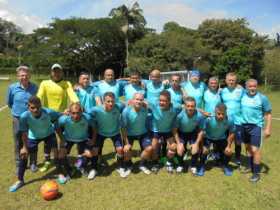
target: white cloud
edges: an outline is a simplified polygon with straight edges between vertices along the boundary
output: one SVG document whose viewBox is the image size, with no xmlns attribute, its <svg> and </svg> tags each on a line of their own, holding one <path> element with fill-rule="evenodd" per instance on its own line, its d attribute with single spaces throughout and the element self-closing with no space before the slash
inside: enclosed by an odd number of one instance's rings
<svg viewBox="0 0 280 210">
<path fill-rule="evenodd" d="M 27 15 L 23 13 L 20 13 L 13 8 L 15 7 L 10 6 L 7 2 L 6 0 L 0 0 L 0 18 L 10 21 L 17 25 L 21 27 L 24 33 L 30 33 L 36 28 L 44 26 L 44 22 L 39 17 L 30 15 Z"/>
<path fill-rule="evenodd" d="M 175 3 L 152 4 L 151 4 L 144 5 L 144 12 L 145 16 L 150 18 L 148 18 L 148 22 L 151 22 L 150 26 L 158 28 L 157 29 L 157 30 L 161 30 L 162 29 L 157 26 L 161 25 L 161 28 L 164 23 L 171 21 L 174 21 L 184 26 L 195 29 L 203 20 L 213 18 L 225 18 L 228 14 L 224 11 L 215 11 L 204 13 L 206 12 L 198 11 L 196 10 L 184 3 L 179 2 Z"/>
</svg>

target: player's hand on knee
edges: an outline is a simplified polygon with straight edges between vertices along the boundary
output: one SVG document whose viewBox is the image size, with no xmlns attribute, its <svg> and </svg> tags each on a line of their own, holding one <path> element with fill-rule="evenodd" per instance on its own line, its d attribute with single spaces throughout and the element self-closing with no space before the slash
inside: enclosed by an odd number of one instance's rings
<svg viewBox="0 0 280 210">
<path fill-rule="evenodd" d="M 177 143 L 177 152 L 181 154 L 182 152 L 183 154 L 185 150 L 184 145 L 183 143 Z"/>
<path fill-rule="evenodd" d="M 24 159 L 27 158 L 28 154 L 28 150 L 25 146 L 21 148 L 20 153 L 20 157 Z"/>
<path fill-rule="evenodd" d="M 123 151 L 124 149 L 124 153 L 126 153 L 130 151 L 131 149 L 131 145 L 129 144 L 127 144 L 125 145 Z"/>
<path fill-rule="evenodd" d="M 232 154 L 232 152 L 231 147 L 229 147 L 227 146 L 224 151 L 224 154 L 228 156 L 231 156 Z"/>
</svg>

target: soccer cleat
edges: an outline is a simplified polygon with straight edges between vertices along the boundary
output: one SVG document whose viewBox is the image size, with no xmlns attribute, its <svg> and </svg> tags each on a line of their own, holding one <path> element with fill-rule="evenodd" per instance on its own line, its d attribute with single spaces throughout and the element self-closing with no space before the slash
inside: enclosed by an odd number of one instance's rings
<svg viewBox="0 0 280 210">
<path fill-rule="evenodd" d="M 90 171 L 87 178 L 90 180 L 93 180 L 96 176 L 97 175 L 97 171 L 94 169 L 90 170 Z"/>
<path fill-rule="evenodd" d="M 250 182 L 255 183 L 259 181 L 260 179 L 260 175 L 258 174 L 253 174 L 250 178 Z"/>
<path fill-rule="evenodd" d="M 157 163 L 158 164 L 154 164 L 151 169 L 152 172 L 154 173 L 158 173 L 159 169 L 160 169 L 160 165 Z"/>
<path fill-rule="evenodd" d="M 196 174 L 198 176 L 204 176 L 205 170 L 204 166 L 203 166 L 201 167 L 200 167 Z"/>
<path fill-rule="evenodd" d="M 11 187 L 10 185 L 9 192 L 15 192 L 24 185 L 24 181 L 19 181 L 15 182 Z"/>
<path fill-rule="evenodd" d="M 197 171 L 197 168 L 196 167 L 192 167 L 191 166 L 190 171 L 193 175 L 196 175 Z"/>
<path fill-rule="evenodd" d="M 33 164 L 30 165 L 30 170 L 34 173 L 38 171 L 38 169 L 37 165 L 33 163 Z"/>
<path fill-rule="evenodd" d="M 152 173 L 151 172 L 146 166 L 142 165 L 140 165 L 139 168 L 142 172 L 148 175 Z"/>
<path fill-rule="evenodd" d="M 182 166 L 177 166 L 176 171 L 176 173 L 182 173 L 184 169 L 184 167 Z"/>
<path fill-rule="evenodd" d="M 81 167 L 83 168 L 80 168 L 79 170 L 82 175 L 83 176 L 87 177 L 88 175 L 87 170 L 86 172 L 85 168 Z"/>
<path fill-rule="evenodd" d="M 51 164 L 50 161 L 45 161 L 43 166 L 39 169 L 41 173 L 42 172 L 45 172 L 49 170 Z"/>
<path fill-rule="evenodd" d="M 126 169 L 124 173 L 124 177 L 125 175 L 124 179 L 125 177 L 129 176 L 130 172 L 131 174 L 132 169 L 130 167 Z"/>
<path fill-rule="evenodd" d="M 167 161 L 166 164 L 166 168 L 168 173 L 173 173 L 173 166 L 171 162 Z"/>
<path fill-rule="evenodd" d="M 232 176 L 233 172 L 232 171 L 229 167 L 224 167 L 223 169 L 225 176 Z"/>
<path fill-rule="evenodd" d="M 122 178 L 126 178 L 126 173 L 124 172 L 126 172 L 125 168 L 121 167 L 117 169 L 117 171 Z"/>
<path fill-rule="evenodd" d="M 57 180 L 58 183 L 61 184 L 66 184 L 66 183 L 70 178 L 70 176 L 69 175 L 65 176 L 63 174 L 59 174 Z"/>
</svg>

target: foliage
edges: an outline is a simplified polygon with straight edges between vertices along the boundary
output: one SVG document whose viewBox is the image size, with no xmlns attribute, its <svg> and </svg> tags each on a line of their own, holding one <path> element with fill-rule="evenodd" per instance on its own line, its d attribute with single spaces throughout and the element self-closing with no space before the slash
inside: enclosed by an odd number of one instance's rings
<svg viewBox="0 0 280 210">
<path fill-rule="evenodd" d="M 274 48 L 266 51 L 264 60 L 265 64 L 263 74 L 262 74 L 265 79 L 266 77 L 266 83 L 271 86 L 275 89 L 275 88 L 279 89 L 280 87 L 280 47 L 276 47 Z"/>
</svg>

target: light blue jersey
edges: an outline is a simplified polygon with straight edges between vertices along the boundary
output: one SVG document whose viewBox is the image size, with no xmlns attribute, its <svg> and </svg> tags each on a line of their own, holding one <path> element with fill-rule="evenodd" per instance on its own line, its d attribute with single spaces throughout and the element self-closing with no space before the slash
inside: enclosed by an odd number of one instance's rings
<svg viewBox="0 0 280 210">
<path fill-rule="evenodd" d="M 242 123 L 247 124 L 253 124 L 263 128 L 264 125 L 264 114 L 271 111 L 272 110 L 271 105 L 267 97 L 262 94 L 258 92 L 253 96 L 251 96 L 246 93 L 243 96 L 241 100 L 241 101 Z"/>
<path fill-rule="evenodd" d="M 80 88 L 76 90 L 75 91 L 75 92 L 79 99 L 81 106 L 84 108 L 85 112 L 89 112 L 90 111 L 92 107 L 96 106 L 96 100 L 95 102 L 96 92 L 96 87 L 89 85 L 89 86 L 84 89 L 85 88 Z"/>
<path fill-rule="evenodd" d="M 164 133 L 171 132 L 175 125 L 175 120 L 177 115 L 181 110 L 172 106 L 168 109 L 166 110 L 160 109 L 162 108 L 158 105 L 155 105 L 149 104 L 149 108 L 151 109 L 152 113 L 152 123 L 151 130 L 154 132 Z"/>
<path fill-rule="evenodd" d="M 127 81 L 119 80 L 115 80 L 110 83 L 109 83 L 104 80 L 97 83 L 96 84 L 97 90 L 97 94 L 101 99 L 103 102 L 103 97 L 106 92 L 110 92 L 114 93 L 115 97 L 115 101 L 118 102 L 119 102 L 119 97 L 123 95 L 123 89 L 124 87 L 127 83 Z"/>
<path fill-rule="evenodd" d="M 128 86 L 127 84 L 124 88 L 124 93 L 126 103 L 129 100 L 133 99 L 134 94 L 137 93 L 142 93 L 144 96 L 145 98 L 145 89 L 139 85 L 128 84 Z"/>
<path fill-rule="evenodd" d="M 207 118 L 206 117 L 205 123 L 205 127 L 204 127 L 206 135 L 206 138 L 213 140 L 222 140 L 227 139 L 228 132 L 233 133 L 235 132 L 235 126 L 233 120 L 229 119 L 231 118 L 226 118 L 222 121 L 218 121 L 215 116 Z"/>
<path fill-rule="evenodd" d="M 227 87 L 223 88 L 221 92 L 221 96 L 222 102 L 226 105 L 227 109 L 227 114 L 230 118 L 234 120 L 234 124 L 239 125 L 241 125 L 241 99 L 244 92 L 244 91 L 243 87 L 239 87 L 239 85 L 237 88 L 231 89 Z"/>
<path fill-rule="evenodd" d="M 166 87 L 162 82 L 158 83 L 154 83 L 153 81 L 149 80 L 141 80 L 145 83 L 146 93 L 146 97 L 149 104 L 152 104 L 157 105 L 159 100 L 160 94 L 162 91 L 166 89 Z"/>
<path fill-rule="evenodd" d="M 58 121 L 58 125 L 63 131 L 63 135 L 67 142 L 68 141 L 75 142 L 79 142 L 84 141 L 88 139 L 88 132 L 89 126 L 93 126 L 93 121 L 89 115 L 84 113 L 83 113 L 80 120 L 76 122 L 72 120 L 71 116 L 68 115 L 64 115 L 60 117 Z"/>
<path fill-rule="evenodd" d="M 44 108 L 42 108 L 40 117 L 36 118 L 32 116 L 31 112 L 29 111 L 24 112 L 20 117 L 20 131 L 24 132 L 28 132 L 28 138 L 34 140 L 36 140 L 44 138 L 54 133 L 54 126 L 53 122 L 58 119 L 61 114 L 50 109 Z"/>
<path fill-rule="evenodd" d="M 203 95 L 206 88 L 206 86 L 204 82 L 199 82 L 196 84 L 194 84 L 190 81 L 186 81 L 188 82 L 183 82 L 181 85 L 184 91 L 186 92 L 187 96 L 193 97 L 195 99 L 196 103 L 196 107 L 198 108 L 202 108 L 203 106 Z"/>
<path fill-rule="evenodd" d="M 196 130 L 202 130 L 204 127 L 204 117 L 201 113 L 196 111 L 192 117 L 189 117 L 186 110 L 184 109 L 177 115 L 175 123 L 175 127 L 179 129 L 180 132 L 188 133 L 192 132 Z"/>
<path fill-rule="evenodd" d="M 114 136 L 120 133 L 121 121 L 121 113 L 122 109 L 121 104 L 116 104 L 111 111 L 106 111 L 103 106 L 99 106 L 93 107 L 90 113 L 94 119 L 98 134 L 103 136 L 110 137 Z"/>
<path fill-rule="evenodd" d="M 181 108 L 183 103 L 183 95 L 181 90 L 175 90 L 171 87 L 166 90 L 169 91 L 171 97 L 171 101 L 174 107 L 176 107 Z"/>
<path fill-rule="evenodd" d="M 147 109 L 143 107 L 137 112 L 135 110 L 132 106 L 127 106 L 122 113 L 122 124 L 124 128 L 126 128 L 128 136 L 136 136 L 141 135 L 147 133 L 147 121 L 148 111 Z"/>
<path fill-rule="evenodd" d="M 214 116 L 215 114 L 215 108 L 217 104 L 221 103 L 221 97 L 219 91 L 213 92 L 215 91 L 213 91 L 208 88 L 204 93 L 203 99 L 204 103 L 204 111 L 205 111 L 209 113 Z"/>
</svg>

